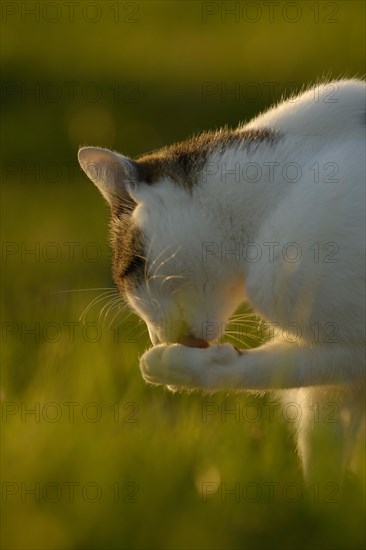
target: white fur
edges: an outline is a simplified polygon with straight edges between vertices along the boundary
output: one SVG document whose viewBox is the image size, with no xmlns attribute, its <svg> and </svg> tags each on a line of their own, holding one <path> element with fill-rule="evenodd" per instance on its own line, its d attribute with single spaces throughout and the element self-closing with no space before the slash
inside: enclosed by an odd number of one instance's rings
<svg viewBox="0 0 366 550">
<path fill-rule="evenodd" d="M 262 146 L 244 160 L 237 151 L 230 150 L 222 157 L 211 158 L 211 173 L 194 192 L 193 204 L 177 209 L 171 187 L 161 183 L 161 195 L 170 196 L 172 224 L 162 230 L 167 239 L 187 240 L 188 261 L 194 272 L 205 268 L 193 241 L 227 244 L 227 248 L 250 241 L 257 243 L 264 253 L 258 261 L 250 263 L 241 260 L 240 265 L 245 281 L 243 294 L 255 310 L 267 319 L 282 326 L 292 323 L 301 328 L 301 339 L 296 343 L 288 343 L 280 339 L 239 355 L 231 346 L 213 346 L 208 349 L 192 349 L 177 345 L 161 345 L 145 353 L 141 360 L 141 371 L 148 382 L 207 390 L 258 390 L 304 388 L 293 393 L 304 412 L 299 429 L 298 445 L 307 477 L 314 479 L 319 474 L 317 449 L 311 447 L 320 444 L 315 433 L 323 432 L 322 441 L 332 444 L 334 454 L 328 476 L 340 475 L 348 455 L 347 431 L 352 440 L 364 412 L 365 351 L 364 347 L 365 313 L 364 272 L 365 136 L 365 88 L 363 83 L 351 81 L 334 83 L 337 103 L 323 103 L 321 93 L 310 90 L 294 101 L 284 103 L 255 120 L 245 128 L 274 128 L 287 136 L 277 146 Z M 208 280 L 215 278 L 211 293 L 188 305 L 202 324 L 205 317 L 218 325 L 227 318 L 215 316 L 218 302 L 224 301 L 222 290 L 216 283 L 237 272 L 237 261 L 227 254 L 226 260 L 215 264 L 212 257 L 209 272 L 201 271 Z M 309 412 L 314 403 L 321 407 L 334 401 L 350 414 L 349 426 L 344 427 L 340 417 L 335 424 L 314 423 Z M 263 168 L 263 177 L 254 183 L 230 180 L 228 170 L 252 161 Z M 292 241 L 300 246 L 302 257 L 297 263 L 286 262 L 280 256 L 270 263 L 265 243 L 280 243 L 275 248 L 281 250 Z M 328 322 L 337 329 L 336 342 L 326 342 L 329 330 L 322 334 L 323 343 L 314 341 L 314 325 L 324 327 Z M 295 184 L 283 180 L 280 168 L 294 162 L 301 170 L 301 178 Z M 276 162 L 271 183 L 264 168 L 265 163 Z M 319 243 L 319 261 L 315 261 L 314 243 Z M 319 391 L 316 386 L 339 386 L 334 389 Z M 319 167 L 319 182 L 315 180 L 315 162 Z M 187 266 L 172 263 L 179 273 Z M 335 251 L 329 258 L 338 262 L 325 262 L 326 255 Z M 197 228 L 197 220 L 205 220 Z M 339 171 L 332 177 L 333 170 Z"/>
<path fill-rule="evenodd" d="M 365 343 L 365 84 L 356 80 L 335 82 L 318 86 L 277 106 L 238 130 L 268 128 L 279 132 L 282 137 L 275 144 L 265 143 L 246 149 L 229 148 L 223 153 L 214 153 L 190 194 L 165 179 L 151 186 L 141 185 L 130 192 L 140 204 L 132 216 L 144 234 L 148 250 L 148 283 L 129 296 L 130 302 L 147 323 L 155 346 L 141 357 L 141 371 L 146 381 L 175 387 L 200 388 L 206 391 L 229 390 L 275 390 L 287 395 L 289 390 L 306 411 L 316 402 L 321 405 L 333 400 L 351 416 L 347 426 L 340 422 L 327 433 L 332 444 L 339 443 L 333 471 L 341 473 L 346 461 L 344 434 L 355 435 L 355 427 L 364 413 Z M 248 302 L 263 318 L 282 327 L 295 327 L 298 338 L 292 344 L 280 336 L 258 348 L 240 353 L 229 345 L 213 345 L 207 349 L 189 348 L 175 343 L 186 333 L 205 338 L 203 327 L 210 326 L 212 341 L 220 335 L 220 328 L 244 300 Z M 305 413 L 298 427 L 298 448 L 303 459 L 305 474 L 310 478 L 316 476 L 316 429 L 327 430 L 321 422 L 316 426 Z M 244 250 L 249 243 L 263 251 L 255 262 L 243 253 L 225 255 L 225 250 Z M 297 261 L 288 261 L 281 252 L 295 250 L 293 242 L 301 254 Z M 294 177 L 291 167 L 299 173 L 295 183 L 288 180 Z M 274 257 L 269 256 L 269 247 L 273 245 Z M 202 256 L 207 247 L 212 253 Z"/>
</svg>

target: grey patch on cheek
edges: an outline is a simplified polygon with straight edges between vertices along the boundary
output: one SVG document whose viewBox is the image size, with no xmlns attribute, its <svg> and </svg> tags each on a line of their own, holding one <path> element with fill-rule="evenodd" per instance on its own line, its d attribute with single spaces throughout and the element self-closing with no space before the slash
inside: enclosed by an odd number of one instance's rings
<svg viewBox="0 0 366 550">
<path fill-rule="evenodd" d="M 125 213 L 119 217 L 112 218 L 111 227 L 111 231 L 113 255 L 113 263 L 112 268 L 114 281 L 124 296 L 127 290 L 131 291 L 144 281 L 146 266 L 146 261 L 144 253 L 143 236 L 141 232 L 134 224 L 132 220 L 132 213 Z"/>
</svg>

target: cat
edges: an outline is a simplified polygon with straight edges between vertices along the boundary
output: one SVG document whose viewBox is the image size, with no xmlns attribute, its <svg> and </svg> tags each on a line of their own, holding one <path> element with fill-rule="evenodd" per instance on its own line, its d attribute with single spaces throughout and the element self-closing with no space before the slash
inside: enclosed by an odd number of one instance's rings
<svg viewBox="0 0 366 550">
<path fill-rule="evenodd" d="M 173 389 L 200 389 L 205 392 L 238 391 L 274 392 L 286 401 L 295 401 L 303 412 L 297 424 L 297 447 L 302 460 L 305 479 L 311 480 L 323 475 L 330 479 L 340 479 L 350 459 L 352 446 L 363 421 L 365 396 L 365 84 L 358 80 L 341 80 L 319 84 L 279 104 L 236 129 L 225 128 L 205 133 L 132 160 L 110 150 L 86 146 L 79 150 L 79 164 L 111 206 L 111 234 L 114 280 L 128 303 L 147 324 L 153 346 L 139 359 L 142 376 L 149 383 L 166 385 Z M 218 344 L 223 328 L 237 308 L 245 302 L 277 331 L 267 342 L 257 348 L 240 350 L 229 344 Z M 329 404 L 337 407 L 337 418 L 331 423 L 314 418 L 314 407 L 324 411 Z M 320 443 L 328 445 L 332 455 L 317 453 Z"/>
</svg>

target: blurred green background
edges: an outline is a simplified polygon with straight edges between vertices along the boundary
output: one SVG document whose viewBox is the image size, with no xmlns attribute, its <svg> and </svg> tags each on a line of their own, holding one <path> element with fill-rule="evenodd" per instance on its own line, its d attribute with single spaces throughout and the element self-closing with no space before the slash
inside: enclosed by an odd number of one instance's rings
<svg viewBox="0 0 366 550">
<path fill-rule="evenodd" d="M 119 313 L 106 290 L 111 288 L 107 206 L 76 165 L 77 146 L 88 144 L 113 148 L 130 156 L 138 155 L 205 129 L 246 121 L 282 97 L 322 77 L 362 76 L 365 70 L 363 1 L 319 2 L 244 2 L 156 1 L 99 2 L 2 2 L 2 274 L 2 545 L 5 550 L 102 549 L 206 549 L 363 548 L 364 492 L 360 480 L 348 479 L 342 493 L 320 480 L 318 487 L 304 487 L 289 430 L 290 420 L 279 407 L 273 419 L 269 414 L 271 398 L 235 395 L 171 394 L 163 388 L 145 386 L 138 368 L 138 357 L 150 344 L 139 319 Z M 355 465 L 362 478 L 364 453 L 361 445 Z"/>
</svg>

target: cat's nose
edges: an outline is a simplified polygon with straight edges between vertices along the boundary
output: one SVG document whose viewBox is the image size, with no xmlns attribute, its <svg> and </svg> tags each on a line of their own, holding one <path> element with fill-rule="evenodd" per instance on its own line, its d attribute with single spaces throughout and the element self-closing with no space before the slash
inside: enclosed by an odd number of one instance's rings
<svg viewBox="0 0 366 550">
<path fill-rule="evenodd" d="M 193 335 L 189 334 L 190 335 L 184 335 L 183 337 L 179 338 L 177 343 L 184 345 L 188 347 L 204 348 L 208 348 L 209 347 L 209 343 L 205 340 L 200 338 L 198 338 Z"/>
</svg>

